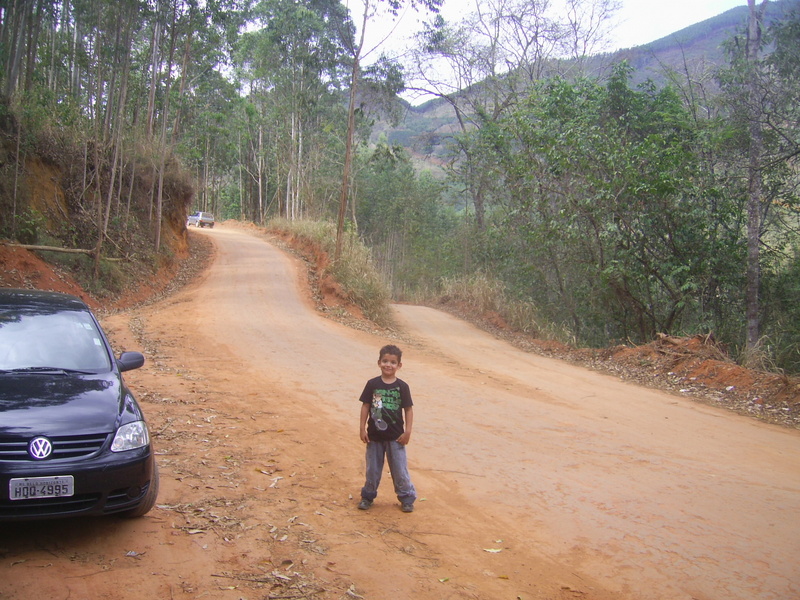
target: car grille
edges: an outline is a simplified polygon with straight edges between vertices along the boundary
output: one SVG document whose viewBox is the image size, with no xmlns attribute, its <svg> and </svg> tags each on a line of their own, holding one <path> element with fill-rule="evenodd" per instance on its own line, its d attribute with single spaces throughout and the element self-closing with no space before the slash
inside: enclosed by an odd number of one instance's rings
<svg viewBox="0 0 800 600">
<path fill-rule="evenodd" d="M 93 435 L 71 436 L 60 436 L 48 438 L 52 444 L 53 448 L 51 456 L 45 460 L 49 461 L 63 459 L 72 459 L 90 456 L 98 452 L 102 448 L 109 434 L 95 434 Z M 9 438 L 0 438 L 0 461 L 33 461 L 28 452 L 29 439 Z"/>
</svg>

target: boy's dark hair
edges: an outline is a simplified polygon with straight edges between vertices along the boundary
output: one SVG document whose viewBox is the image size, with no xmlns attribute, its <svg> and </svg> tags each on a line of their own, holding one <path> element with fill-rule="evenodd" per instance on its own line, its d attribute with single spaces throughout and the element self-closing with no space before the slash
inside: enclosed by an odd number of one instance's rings
<svg viewBox="0 0 800 600">
<path fill-rule="evenodd" d="M 402 350 L 397 346 L 392 344 L 388 344 L 381 348 L 379 355 L 379 361 L 386 354 L 397 356 L 399 363 L 402 359 Z"/>
</svg>

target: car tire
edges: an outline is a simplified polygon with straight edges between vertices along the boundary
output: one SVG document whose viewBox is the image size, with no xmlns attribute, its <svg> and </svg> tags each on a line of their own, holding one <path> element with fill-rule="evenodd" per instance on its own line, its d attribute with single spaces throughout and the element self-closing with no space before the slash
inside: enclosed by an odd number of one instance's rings
<svg viewBox="0 0 800 600">
<path fill-rule="evenodd" d="M 159 478 L 160 480 L 158 465 L 154 461 L 153 475 L 147 492 L 141 504 L 135 508 L 125 512 L 121 513 L 121 516 L 127 518 L 138 518 L 143 516 L 149 512 L 155 505 L 157 500 L 159 489 Z"/>
</svg>

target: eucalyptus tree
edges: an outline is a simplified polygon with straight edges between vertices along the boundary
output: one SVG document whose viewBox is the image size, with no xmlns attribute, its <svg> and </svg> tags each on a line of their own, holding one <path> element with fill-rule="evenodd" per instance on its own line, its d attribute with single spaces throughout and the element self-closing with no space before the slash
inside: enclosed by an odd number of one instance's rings
<svg viewBox="0 0 800 600">
<path fill-rule="evenodd" d="M 219 213 L 223 186 L 228 185 L 235 169 L 235 146 L 239 124 L 236 115 L 240 100 L 235 84 L 227 74 L 230 64 L 230 51 L 247 19 L 248 2 L 241 0 L 226 0 L 212 3 L 190 2 L 177 25 L 181 34 L 174 85 L 171 86 L 170 103 L 174 108 L 164 123 L 168 134 L 163 142 L 181 157 L 185 166 L 193 172 L 196 185 L 195 208 Z"/>
<path fill-rule="evenodd" d="M 173 166 L 178 166 L 174 158 L 176 147 L 187 148 L 193 138 L 202 141 L 202 136 L 183 127 L 183 122 L 190 114 L 200 111 L 208 102 L 204 94 L 203 84 L 216 76 L 215 72 L 224 67 L 227 61 L 226 53 L 235 34 L 244 24 L 247 0 L 225 0 L 211 3 L 200 0 L 156 0 L 152 5 L 148 23 L 149 45 L 140 47 L 140 65 L 141 97 L 147 99 L 146 109 L 141 107 L 148 142 L 157 154 L 154 165 L 156 173 L 152 190 L 156 248 L 160 247 L 160 235 L 165 189 L 164 177 Z M 208 175 L 208 161 L 204 172 Z"/>
<path fill-rule="evenodd" d="M 295 219 L 307 213 L 319 213 L 324 209 L 323 201 L 329 194 L 323 193 L 319 198 L 313 182 L 315 165 L 319 159 L 317 153 L 325 151 L 327 143 L 322 134 L 327 127 L 335 127 L 336 98 L 346 60 L 341 34 L 350 28 L 349 18 L 343 5 L 335 0 L 316 0 L 300 3 L 271 0 L 262 0 L 254 6 L 253 23 L 257 28 L 243 35 L 237 47 L 236 58 L 242 78 L 246 81 L 251 105 L 258 109 L 257 129 L 250 138 L 255 141 L 251 153 L 260 197 L 267 193 L 267 183 L 272 184 L 280 215 Z M 264 174 L 270 158 L 275 166 L 270 181 Z"/>
<path fill-rule="evenodd" d="M 56 38 L 50 35 L 56 29 L 54 25 L 60 8 L 56 0 L 12 0 L 4 3 L 0 10 L 0 56 L 2 63 L 4 80 L 3 91 L 7 97 L 20 88 L 30 90 L 38 72 L 39 52 L 41 46 Z"/>
<path fill-rule="evenodd" d="M 421 8 L 436 13 L 442 5 L 443 0 L 360 0 L 361 7 L 360 16 L 360 25 L 357 30 L 352 27 L 342 31 L 342 38 L 348 51 L 351 68 L 349 82 L 349 98 L 345 144 L 344 165 L 342 176 L 337 225 L 335 256 L 336 261 L 341 256 L 344 230 L 344 225 L 351 185 L 351 174 L 354 140 L 356 128 L 356 102 L 362 75 L 362 61 L 377 50 L 382 42 L 370 48 L 367 44 L 366 32 L 371 23 L 383 11 L 396 18 L 402 7 L 408 6 L 415 10 Z"/>
<path fill-rule="evenodd" d="M 17 100 L 22 118 L 19 131 L 67 131 L 74 139 L 63 140 L 68 145 L 84 145 L 83 191 L 76 201 L 95 229 L 95 257 L 97 261 L 108 232 L 119 167 L 122 161 L 122 135 L 125 125 L 133 42 L 143 25 L 139 13 L 144 3 L 134 0 L 111 3 L 96 0 L 17 2 L 3 14 L 3 37 L 13 41 L 13 51 L 8 56 L 9 69 L 4 89 Z M 38 122 L 28 121 L 24 116 L 37 109 L 41 110 Z M 17 63 L 21 52 L 26 56 L 23 64 Z M 21 164 L 25 157 L 18 153 L 17 162 Z M 108 174 L 104 181 L 100 173 Z"/>
<path fill-rule="evenodd" d="M 114 198 L 118 196 L 116 182 L 119 176 L 119 167 L 123 159 L 123 136 L 125 128 L 133 40 L 139 31 L 141 24 L 137 17 L 142 3 L 135 1 L 124 1 L 108 6 L 96 6 L 95 16 L 97 20 L 92 22 L 94 58 L 95 72 L 94 81 L 95 109 L 93 117 L 95 126 L 94 161 L 96 172 L 95 180 L 98 187 L 98 223 L 99 233 L 95 250 L 95 276 L 99 275 L 101 249 L 109 234 L 109 226 Z M 105 154 L 112 156 L 106 190 L 99 189 L 100 184 L 99 167 L 101 163 L 101 150 L 106 150 Z M 105 195 L 104 207 L 99 199 Z"/>
<path fill-rule="evenodd" d="M 358 154 L 359 167 L 354 177 L 358 195 L 357 218 L 359 235 L 371 250 L 375 264 L 396 293 L 406 290 L 431 289 L 440 278 L 452 274 L 452 265 L 455 261 L 453 248 L 459 233 L 454 212 L 447 210 L 441 201 L 443 183 L 435 180 L 427 173 L 417 174 L 408 152 L 401 146 L 388 144 L 383 138 L 374 148 L 364 149 Z"/>
<path fill-rule="evenodd" d="M 66 178 L 73 177 L 74 163 L 81 162 L 82 180 L 73 185 L 81 219 L 91 222 L 97 257 L 108 236 L 115 209 L 129 215 L 135 188 L 140 182 L 151 182 L 148 220 L 154 234 L 155 246 L 159 248 L 162 216 L 167 209 L 171 218 L 181 218 L 183 198 L 169 198 L 170 206 L 164 207 L 164 195 L 175 190 L 174 185 L 183 175 L 173 153 L 176 147 L 187 148 L 195 132 L 185 130 L 182 124 L 206 102 L 198 94 L 204 81 L 225 62 L 224 52 L 241 25 L 248 0 L 116 0 L 53 0 L 17 1 L 0 5 L 0 75 L 4 91 L 11 93 L 21 118 L 20 135 L 37 127 L 39 131 L 58 132 L 65 147 L 83 146 L 82 160 L 73 158 L 79 153 L 61 153 Z M 25 118 L 38 110 L 38 122 Z M 173 184 L 166 185 L 164 177 L 173 177 Z M 147 192 L 136 195 L 146 200 Z"/>
<path fill-rule="evenodd" d="M 768 4 L 765 0 L 758 6 L 754 0 L 748 0 L 749 11 L 747 24 L 742 34 L 729 43 L 730 66 L 720 72 L 724 104 L 728 117 L 726 130 L 731 141 L 726 147 L 731 165 L 746 183 L 746 189 L 739 191 L 740 197 L 746 198 L 747 215 L 746 234 L 748 252 L 746 264 L 746 345 L 750 350 L 759 348 L 763 341 L 764 320 L 771 309 L 762 302 L 764 291 L 764 275 L 779 272 L 786 263 L 785 253 L 797 255 L 797 224 L 789 223 L 795 214 L 798 198 L 798 157 L 800 153 L 800 89 L 797 62 L 800 39 L 800 18 L 797 6 L 787 15 L 779 15 L 768 31 L 764 19 Z"/>
<path fill-rule="evenodd" d="M 748 168 L 748 218 L 747 231 L 748 249 L 747 272 L 747 346 L 754 349 L 760 341 L 760 327 L 759 302 L 761 279 L 760 253 L 762 213 L 762 195 L 763 175 L 762 171 L 763 129 L 761 118 L 760 101 L 762 97 L 759 82 L 759 63 L 762 41 L 761 41 L 764 11 L 767 5 L 767 0 L 763 0 L 760 9 L 756 9 L 756 0 L 748 0 L 749 14 L 747 30 L 745 58 L 746 70 L 747 99 L 749 131 Z"/>
<path fill-rule="evenodd" d="M 777 188 L 774 196 L 767 196 L 773 212 L 768 234 L 763 245 L 772 257 L 765 272 L 762 286 L 763 302 L 761 333 L 769 340 L 771 348 L 770 359 L 788 372 L 800 373 L 800 3 L 786 4 L 787 10 L 770 28 L 768 38 L 772 51 L 765 58 L 766 65 L 772 76 L 768 87 L 773 99 L 772 109 L 765 120 L 766 140 L 771 149 L 769 162 L 777 167 L 769 169 L 768 190 Z"/>
<path fill-rule="evenodd" d="M 194 209 L 211 212 L 220 217 L 242 218 L 242 194 L 239 177 L 240 157 L 238 153 L 243 129 L 242 107 L 244 103 L 234 83 L 227 78 L 217 69 L 205 68 L 192 77 L 190 89 L 185 92 L 181 113 L 183 126 L 177 140 L 176 151 L 186 167 L 192 171 L 196 185 Z"/>
</svg>

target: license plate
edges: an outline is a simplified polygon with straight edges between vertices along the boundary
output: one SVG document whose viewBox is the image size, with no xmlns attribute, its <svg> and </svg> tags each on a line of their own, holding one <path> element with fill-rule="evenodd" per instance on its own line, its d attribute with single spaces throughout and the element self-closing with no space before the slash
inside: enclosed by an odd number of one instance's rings
<svg viewBox="0 0 800 600">
<path fill-rule="evenodd" d="M 11 479 L 9 483 L 9 500 L 22 500 L 38 498 L 67 497 L 74 495 L 74 478 L 70 475 L 60 476 L 21 478 Z"/>
</svg>

